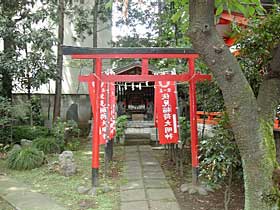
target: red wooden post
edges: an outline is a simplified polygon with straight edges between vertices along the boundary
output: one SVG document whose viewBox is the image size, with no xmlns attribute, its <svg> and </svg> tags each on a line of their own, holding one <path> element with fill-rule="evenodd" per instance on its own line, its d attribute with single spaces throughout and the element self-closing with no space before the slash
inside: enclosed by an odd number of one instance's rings
<svg viewBox="0 0 280 210">
<path fill-rule="evenodd" d="M 142 70 L 141 74 L 144 75 L 148 75 L 148 69 L 149 65 L 148 67 L 149 63 L 148 65 L 148 59 L 144 58 L 146 59 L 142 59 Z"/>
<path fill-rule="evenodd" d="M 190 115 L 191 135 L 191 142 L 192 162 L 192 183 L 195 185 L 199 184 L 198 183 L 198 171 L 199 173 L 198 164 L 198 142 L 197 125 L 196 110 L 197 112 L 196 97 L 196 80 L 194 76 L 195 74 L 195 63 L 194 59 L 189 59 L 189 72 L 192 78 L 189 83 L 189 90 L 190 110 Z"/>
<path fill-rule="evenodd" d="M 100 94 L 101 82 L 99 78 L 101 77 L 102 67 L 102 60 L 99 58 L 97 58 L 96 61 L 96 65 L 95 69 L 96 75 L 97 76 L 95 88 L 96 88 L 96 95 L 95 108 L 92 110 L 95 110 L 94 121 L 94 130 L 92 138 L 92 186 L 95 187 L 98 185 L 98 179 L 99 159 L 99 133 L 100 113 Z"/>
</svg>

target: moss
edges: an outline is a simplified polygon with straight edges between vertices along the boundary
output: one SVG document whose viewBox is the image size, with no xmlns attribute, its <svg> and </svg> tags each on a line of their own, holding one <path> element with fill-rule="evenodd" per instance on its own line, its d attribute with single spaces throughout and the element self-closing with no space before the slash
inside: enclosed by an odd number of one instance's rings
<svg viewBox="0 0 280 210">
<path fill-rule="evenodd" d="M 266 152 L 267 161 L 269 161 L 271 165 L 272 165 L 274 169 L 279 167 L 278 163 L 276 159 L 276 148 L 273 133 L 272 127 L 271 123 L 267 122 L 268 121 L 261 120 L 260 123 L 260 128 L 261 132 L 263 135 L 264 136 L 263 141 L 264 148 Z"/>
</svg>

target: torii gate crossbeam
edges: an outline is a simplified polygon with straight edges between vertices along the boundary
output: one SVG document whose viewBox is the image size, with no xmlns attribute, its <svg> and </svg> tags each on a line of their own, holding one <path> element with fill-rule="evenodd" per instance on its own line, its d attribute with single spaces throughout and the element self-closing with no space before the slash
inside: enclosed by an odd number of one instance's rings
<svg viewBox="0 0 280 210">
<path fill-rule="evenodd" d="M 92 107 L 95 111 L 92 150 L 92 182 L 93 186 L 96 186 L 98 182 L 99 156 L 99 131 L 100 105 L 100 87 L 101 81 L 106 82 L 135 82 L 148 81 L 152 82 L 161 81 L 184 81 L 189 82 L 190 117 L 191 131 L 192 164 L 193 172 L 193 184 L 198 184 L 198 136 L 197 132 L 196 105 L 196 81 L 211 80 L 211 76 L 197 73 L 195 71 L 195 59 L 198 58 L 198 54 L 191 49 L 187 48 L 89 48 L 79 47 L 63 46 L 63 55 L 72 55 L 72 59 L 95 59 L 95 73 L 85 76 L 79 76 L 80 81 L 90 83 L 95 81 L 96 87 L 95 93 L 96 95 L 96 100 Z M 115 59 L 117 58 L 136 58 L 142 60 L 142 70 L 141 75 L 108 75 L 102 74 L 102 59 Z M 149 75 L 148 73 L 149 59 L 162 59 L 165 58 L 176 58 L 187 59 L 189 72 L 178 75 Z"/>
</svg>

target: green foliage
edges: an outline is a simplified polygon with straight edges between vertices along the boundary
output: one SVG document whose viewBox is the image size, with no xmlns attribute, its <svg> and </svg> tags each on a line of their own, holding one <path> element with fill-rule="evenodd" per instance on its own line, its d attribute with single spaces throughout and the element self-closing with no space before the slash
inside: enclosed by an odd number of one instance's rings
<svg viewBox="0 0 280 210">
<path fill-rule="evenodd" d="M 60 153 L 61 149 L 59 145 L 54 137 L 38 137 L 40 138 L 36 138 L 32 143 L 32 147 L 33 146 L 39 150 L 44 152 L 44 154 L 59 153 Z"/>
<path fill-rule="evenodd" d="M 243 71 L 253 90 L 256 95 L 258 94 L 259 87 L 263 79 L 263 76 L 267 74 L 270 70 L 270 62 L 272 58 L 274 48 L 279 44 L 280 40 L 280 33 L 279 35 L 280 27 L 280 14 L 278 9 L 275 9 L 269 14 L 264 18 L 260 18 L 255 20 L 241 35 L 238 45 L 240 49 L 240 55 L 238 58 Z"/>
<path fill-rule="evenodd" d="M 223 11 L 225 9 L 229 11 L 230 12 L 240 12 L 246 17 L 250 17 L 254 15 L 256 13 L 260 15 L 264 14 L 265 11 L 261 4 L 260 0 L 245 0 L 241 1 L 237 0 L 215 0 L 215 5 L 217 9 L 216 11 L 216 15 L 220 15 Z"/>
<path fill-rule="evenodd" d="M 229 127 L 228 121 L 228 117 L 225 115 L 214 130 L 214 136 L 203 139 L 200 142 L 200 158 L 201 176 L 205 177 L 210 183 L 219 184 L 226 180 L 231 173 L 238 174 L 242 173 L 241 159 L 237 145 L 234 139 L 233 131 Z"/>
<path fill-rule="evenodd" d="M 123 115 L 119 116 L 116 120 L 116 137 L 119 138 L 123 136 L 125 131 L 125 129 L 127 125 L 127 117 L 126 115 Z"/>
<path fill-rule="evenodd" d="M 63 122 L 59 117 L 56 121 L 52 130 L 52 133 L 56 139 L 56 140 L 60 146 L 61 149 L 63 149 L 66 144 L 67 146 L 68 142 L 71 142 L 71 139 L 75 137 L 79 137 L 79 133 L 80 131 L 76 122 L 72 120 L 66 121 L 68 122 Z"/>
<path fill-rule="evenodd" d="M 29 170 L 35 168 L 36 168 L 42 165 L 44 161 L 44 154 L 43 152 L 36 149 L 37 148 L 29 147 L 25 147 L 21 149 L 15 149 L 11 151 L 8 155 L 7 160 L 7 164 L 10 169 L 21 170 Z"/>
<path fill-rule="evenodd" d="M 42 110 L 41 104 L 41 100 L 40 97 L 34 96 L 34 95 L 31 97 L 30 104 L 32 112 L 32 119 L 33 125 L 42 125 L 43 123 L 43 117 L 41 112 Z"/>
<path fill-rule="evenodd" d="M 20 142 L 21 139 L 24 139 L 33 140 L 39 137 L 44 137 L 48 135 L 48 130 L 46 127 L 40 126 L 34 126 L 25 125 L 21 126 L 14 126 L 13 129 L 13 143 Z"/>
<path fill-rule="evenodd" d="M 46 2 L 42 2 L 42 4 L 37 4 L 35 0 L 27 1 L 22 0 L 18 1 L 13 0 L 11 1 L 1 1 L 0 6 L 0 36 L 4 42 L 4 50 L 0 54 L 0 73 L 10 80 L 15 81 L 15 85 L 30 92 L 32 88 L 37 89 L 42 84 L 47 83 L 49 78 L 55 78 L 55 56 L 52 48 L 55 44 L 56 40 L 55 36 L 53 32 L 53 27 L 49 18 L 52 10 Z M 12 82 L 8 81 L 4 85 L 12 86 Z M 4 86 L 2 82 L 3 89 L 7 88 L 11 89 L 11 87 Z"/>
<path fill-rule="evenodd" d="M 10 102 L 9 99 L 5 98 L 1 96 L 0 97 L 0 126 L 3 126 L 8 123 L 11 123 L 12 117 L 12 112 L 11 107 L 12 107 Z"/>
<path fill-rule="evenodd" d="M 2 143 L 7 144 L 9 140 L 10 142 L 11 136 L 11 132 L 12 114 L 12 107 L 10 102 L 9 99 L 0 96 L 0 143 Z"/>
<path fill-rule="evenodd" d="M 65 146 L 66 151 L 67 150 L 76 151 L 79 149 L 81 142 L 80 144 L 80 139 L 76 138 L 71 138 L 73 139 L 68 140 Z"/>
<path fill-rule="evenodd" d="M 187 118 L 183 117 L 180 117 L 179 119 L 180 131 L 180 135 L 181 141 L 184 145 L 185 143 L 190 136 L 190 122 L 185 119 Z"/>
</svg>

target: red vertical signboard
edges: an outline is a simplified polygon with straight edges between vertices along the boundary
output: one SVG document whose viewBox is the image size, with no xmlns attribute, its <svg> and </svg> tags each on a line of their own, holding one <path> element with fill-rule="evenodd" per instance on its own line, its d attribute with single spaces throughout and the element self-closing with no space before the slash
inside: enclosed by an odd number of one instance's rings
<svg viewBox="0 0 280 210">
<path fill-rule="evenodd" d="M 101 82 L 101 86 L 100 103 L 100 125 L 99 130 L 100 140 L 100 144 L 105 144 L 106 142 L 107 120 L 107 115 L 106 98 L 106 84 L 103 82 Z"/>
<path fill-rule="evenodd" d="M 167 81 L 158 81 L 160 82 L 155 82 L 155 86 L 156 86 L 155 90 L 156 104 L 155 104 L 157 115 L 156 114 L 157 120 L 157 124 L 159 136 L 159 143 L 162 144 L 178 143 L 179 136 L 178 131 L 179 133 L 178 126 L 177 104 L 176 89 L 175 82 Z"/>
<path fill-rule="evenodd" d="M 109 135 L 109 139 L 111 139 L 112 140 L 116 133 L 116 104 L 115 91 L 115 87 L 114 83 L 110 83 L 110 88 L 109 93 L 110 97 L 109 102 L 110 106 L 109 111 L 109 128 L 110 132 Z"/>
</svg>

